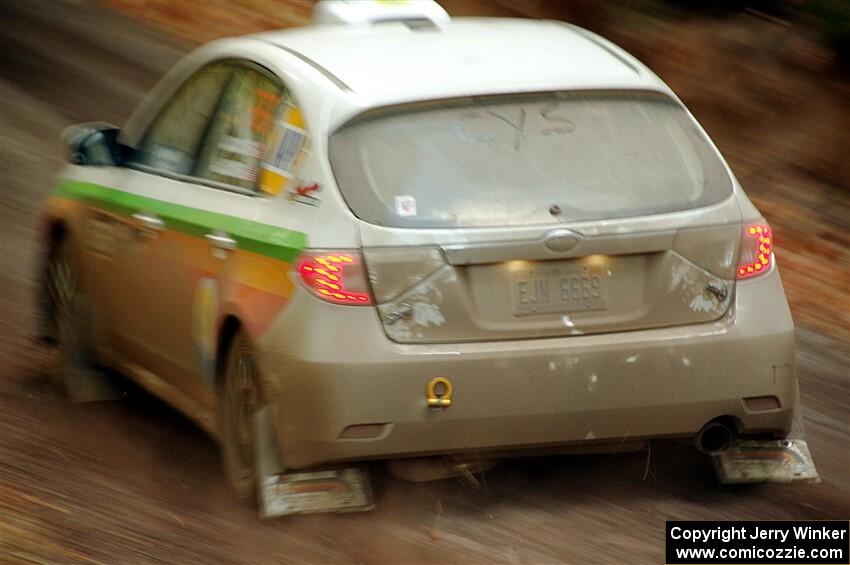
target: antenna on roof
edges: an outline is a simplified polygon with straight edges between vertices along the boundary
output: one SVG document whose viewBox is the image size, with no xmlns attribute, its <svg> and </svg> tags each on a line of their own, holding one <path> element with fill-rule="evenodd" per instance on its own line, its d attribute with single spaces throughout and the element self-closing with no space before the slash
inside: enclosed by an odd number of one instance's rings
<svg viewBox="0 0 850 565">
<path fill-rule="evenodd" d="M 448 24 L 450 20 L 449 14 L 436 2 L 432 0 L 320 0 L 315 6 L 313 12 L 314 23 L 321 24 L 369 25 L 378 23 L 395 22 L 413 23 L 417 27 L 426 27 L 421 25 L 424 21 L 432 26 Z"/>
</svg>

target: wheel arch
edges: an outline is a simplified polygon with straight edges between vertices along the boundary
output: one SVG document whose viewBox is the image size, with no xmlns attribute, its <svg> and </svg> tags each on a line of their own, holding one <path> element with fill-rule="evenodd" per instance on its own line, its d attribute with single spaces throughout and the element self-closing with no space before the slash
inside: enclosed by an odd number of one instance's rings
<svg viewBox="0 0 850 565">
<path fill-rule="evenodd" d="M 228 352 L 230 344 L 237 333 L 243 325 L 238 316 L 234 314 L 227 314 L 221 323 L 216 343 L 215 372 L 215 382 L 216 390 L 221 385 L 224 375 Z"/>
<path fill-rule="evenodd" d="M 240 332 L 245 336 L 255 355 L 257 351 L 254 337 L 248 329 L 248 324 L 244 323 L 244 318 L 237 312 L 230 310 L 223 314 L 223 318 L 220 323 L 216 344 L 213 382 L 214 392 L 218 395 L 224 382 L 228 359 L 228 354 L 234 339 Z M 272 401 L 276 395 L 276 388 L 272 381 L 267 380 L 266 375 L 259 366 L 257 366 L 259 391 L 263 404 Z"/>
<path fill-rule="evenodd" d="M 45 243 L 51 251 L 55 245 L 63 239 L 68 236 L 70 232 L 66 222 L 63 218 L 54 217 L 46 220 L 45 233 L 44 235 Z"/>
</svg>

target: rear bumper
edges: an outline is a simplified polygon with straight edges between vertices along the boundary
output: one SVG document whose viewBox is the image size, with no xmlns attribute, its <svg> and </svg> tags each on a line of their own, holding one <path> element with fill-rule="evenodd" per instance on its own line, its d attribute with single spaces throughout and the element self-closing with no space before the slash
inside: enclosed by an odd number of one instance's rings
<svg viewBox="0 0 850 565">
<path fill-rule="evenodd" d="M 300 291 L 257 345 L 267 393 L 275 406 L 278 438 L 284 463 L 293 469 L 339 460 L 408 456 L 451 452 L 525 449 L 581 442 L 695 435 L 707 421 L 720 416 L 733 416 L 744 432 L 769 432 L 782 435 L 789 431 L 797 398 L 794 364 L 794 328 L 777 270 L 768 275 L 738 284 L 734 305 L 723 319 L 709 324 L 620 333 L 505 342 L 441 345 L 399 345 L 387 339 L 374 309 L 324 304 Z M 442 409 L 427 408 L 426 385 L 437 376 L 448 378 L 453 384 L 452 406 Z M 743 398 L 775 395 L 781 408 L 755 412 L 748 409 Z M 349 425 L 382 424 L 368 428 L 379 435 L 363 439 L 340 438 Z"/>
</svg>

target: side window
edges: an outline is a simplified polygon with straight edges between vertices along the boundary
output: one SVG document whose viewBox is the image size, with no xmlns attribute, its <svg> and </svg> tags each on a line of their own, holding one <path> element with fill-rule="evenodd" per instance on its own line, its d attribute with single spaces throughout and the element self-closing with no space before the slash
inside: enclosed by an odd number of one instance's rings
<svg viewBox="0 0 850 565">
<path fill-rule="evenodd" d="M 198 71 L 183 84 L 152 123 L 145 136 L 134 159 L 137 163 L 163 171 L 186 175 L 193 174 L 200 146 L 220 102 L 222 94 L 233 72 L 233 66 L 225 62 L 210 64 Z"/>
<path fill-rule="evenodd" d="M 256 188 L 263 158 L 274 149 L 265 147 L 268 141 L 277 137 L 274 133 L 277 128 L 277 115 L 282 107 L 286 107 L 284 89 L 278 81 L 260 70 L 246 66 L 235 66 L 233 77 L 221 101 L 216 117 L 211 126 L 201 151 L 195 176 L 252 190 Z"/>
</svg>

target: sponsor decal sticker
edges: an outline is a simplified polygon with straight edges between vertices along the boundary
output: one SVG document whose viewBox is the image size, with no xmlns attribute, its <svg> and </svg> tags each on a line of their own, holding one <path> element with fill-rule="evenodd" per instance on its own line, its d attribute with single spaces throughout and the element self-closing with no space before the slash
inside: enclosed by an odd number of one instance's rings
<svg viewBox="0 0 850 565">
<path fill-rule="evenodd" d="M 308 133 L 304 126 L 303 118 L 299 109 L 295 106 L 290 106 L 284 113 L 282 119 L 278 121 L 262 167 L 260 186 L 261 190 L 270 194 L 278 194 L 289 186 L 303 158 Z"/>
<path fill-rule="evenodd" d="M 221 176 L 243 180 L 250 182 L 254 182 L 256 178 L 257 170 L 253 164 L 249 163 L 244 163 L 235 160 L 219 157 L 215 157 L 209 167 L 210 171 Z"/>
<path fill-rule="evenodd" d="M 262 156 L 264 149 L 264 144 L 261 142 L 230 135 L 225 135 L 219 144 L 220 150 L 245 156 L 259 158 Z"/>
<path fill-rule="evenodd" d="M 319 197 L 321 192 L 321 185 L 316 181 L 309 181 L 301 180 L 289 194 L 289 199 L 292 201 L 312 206 L 318 206 L 321 202 Z"/>
<path fill-rule="evenodd" d="M 416 201 L 414 196 L 404 195 L 394 197 L 396 215 L 404 217 L 417 216 Z"/>
</svg>

